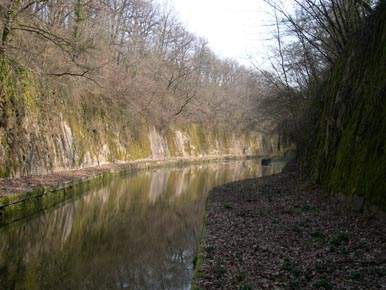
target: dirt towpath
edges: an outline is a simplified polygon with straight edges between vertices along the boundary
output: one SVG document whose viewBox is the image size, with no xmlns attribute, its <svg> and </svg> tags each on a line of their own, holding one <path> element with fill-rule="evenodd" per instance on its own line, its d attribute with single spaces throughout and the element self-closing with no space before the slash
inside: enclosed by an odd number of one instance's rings
<svg viewBox="0 0 386 290">
<path fill-rule="evenodd" d="M 0 197 L 12 195 L 20 193 L 32 191 L 36 189 L 44 187 L 55 188 L 67 183 L 70 183 L 87 179 L 100 175 L 107 172 L 114 171 L 124 170 L 127 166 L 126 164 L 106 164 L 98 167 L 94 167 L 56 172 L 44 175 L 28 176 L 21 177 L 15 178 L 0 178 Z"/>
<path fill-rule="evenodd" d="M 310 183 L 300 174 L 296 164 L 292 162 L 283 173 L 277 175 L 231 183 L 214 189 L 209 196 L 207 222 L 195 279 L 196 289 L 237 289 L 242 290 L 259 289 L 386 289 L 386 223 L 383 219 L 354 211 L 343 199 L 322 191 L 316 186 Z"/>
</svg>

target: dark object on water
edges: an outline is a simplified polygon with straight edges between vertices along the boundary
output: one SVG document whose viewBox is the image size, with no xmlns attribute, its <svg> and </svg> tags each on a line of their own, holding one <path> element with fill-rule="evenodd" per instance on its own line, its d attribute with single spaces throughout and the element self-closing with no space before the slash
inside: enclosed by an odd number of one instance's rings
<svg viewBox="0 0 386 290">
<path fill-rule="evenodd" d="M 271 164 L 272 160 L 271 162 L 271 159 L 262 159 L 261 162 L 262 167 L 263 166 L 267 166 Z"/>
</svg>

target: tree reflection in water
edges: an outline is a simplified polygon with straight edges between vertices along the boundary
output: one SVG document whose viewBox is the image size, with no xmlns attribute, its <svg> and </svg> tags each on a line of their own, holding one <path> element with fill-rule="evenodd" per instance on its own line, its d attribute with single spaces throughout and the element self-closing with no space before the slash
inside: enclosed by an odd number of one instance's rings
<svg viewBox="0 0 386 290">
<path fill-rule="evenodd" d="M 190 289 L 193 261 L 195 253 L 208 191 L 213 187 L 234 180 L 255 177 L 280 171 L 283 163 L 275 163 L 270 167 L 262 169 L 258 160 L 247 160 L 199 165 L 177 168 L 166 168 L 142 172 L 126 177 L 116 177 L 105 187 L 85 193 L 80 199 L 68 202 L 57 208 L 28 221 L 2 229 L 0 233 L 0 289 L 150 289 Z"/>
</svg>

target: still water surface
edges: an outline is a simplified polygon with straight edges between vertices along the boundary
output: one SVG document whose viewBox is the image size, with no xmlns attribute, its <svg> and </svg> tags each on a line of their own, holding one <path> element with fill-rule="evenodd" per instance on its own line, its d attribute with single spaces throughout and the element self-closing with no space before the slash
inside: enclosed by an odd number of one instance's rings
<svg viewBox="0 0 386 290">
<path fill-rule="evenodd" d="M 39 216 L 19 224 L 0 229 L 0 289 L 48 289 L 52 290 L 69 289 L 177 289 L 190 289 L 193 269 L 193 259 L 195 255 L 204 213 L 208 191 L 215 186 L 236 180 L 272 174 L 281 170 L 283 163 L 275 162 L 270 167 L 261 167 L 258 159 L 257 160 L 235 161 L 142 171 L 126 177 L 116 177 L 105 186 L 87 192 L 79 198 L 68 202 Z"/>
</svg>

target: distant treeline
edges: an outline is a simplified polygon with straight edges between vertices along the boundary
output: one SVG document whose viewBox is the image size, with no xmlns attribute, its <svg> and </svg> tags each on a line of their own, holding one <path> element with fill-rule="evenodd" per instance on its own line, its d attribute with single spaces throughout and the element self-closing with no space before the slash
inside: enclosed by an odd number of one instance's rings
<svg viewBox="0 0 386 290">
<path fill-rule="evenodd" d="M 32 71 L 47 90 L 56 91 L 47 97 L 42 97 L 41 102 L 49 104 L 57 101 L 77 103 L 94 102 L 99 99 L 108 104 L 108 110 L 116 109 L 125 112 L 127 118 L 143 118 L 162 128 L 173 122 L 204 122 L 212 126 L 220 126 L 234 130 L 258 129 L 273 129 L 273 122 L 259 114 L 259 104 L 264 95 L 268 93 L 272 87 L 262 73 L 242 66 L 231 60 L 221 60 L 209 49 L 206 41 L 188 32 L 177 18 L 173 10 L 167 8 L 152 0 L 2 0 L 0 4 L 0 17 L 2 25 L 1 38 L 1 52 L 3 56 Z"/>
</svg>

